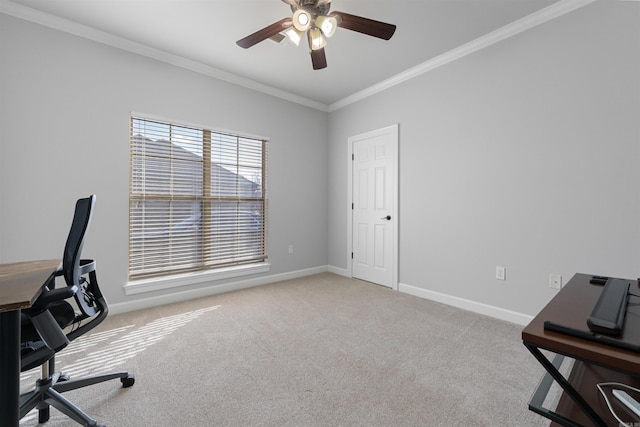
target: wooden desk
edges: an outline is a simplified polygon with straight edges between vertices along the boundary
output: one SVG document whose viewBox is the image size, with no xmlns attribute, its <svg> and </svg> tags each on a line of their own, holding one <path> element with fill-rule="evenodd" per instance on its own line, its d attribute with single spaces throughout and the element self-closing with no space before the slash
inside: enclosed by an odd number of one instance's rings
<svg viewBox="0 0 640 427">
<path fill-rule="evenodd" d="M 40 294 L 42 286 L 59 264 L 61 260 L 46 260 L 4 264 L 0 264 L 0 418 L 6 426 L 19 426 L 20 365 L 20 315 L 21 309 L 30 307 Z"/>
<path fill-rule="evenodd" d="M 525 345 L 548 372 L 543 378 L 530 403 L 529 408 L 559 424 L 572 426 L 579 425 L 613 426 L 618 427 L 619 423 L 611 414 L 596 387 L 596 383 L 614 381 L 640 387 L 640 353 L 582 339 L 544 329 L 544 322 L 548 320 L 571 328 L 589 331 L 586 321 L 602 291 L 604 286 L 589 284 L 592 275 L 576 274 L 566 285 L 522 331 L 522 338 Z M 619 339 L 628 342 L 640 344 L 640 306 L 636 304 L 640 299 L 632 296 L 627 311 L 623 333 Z M 552 411 L 542 407 L 544 392 L 540 387 L 548 388 L 552 381 L 557 381 L 564 391 L 556 410 Z M 622 405 L 614 398 L 609 398 L 616 412 L 623 420 L 640 425 L 640 419 Z M 565 356 L 576 360 L 568 378 L 559 373 L 558 367 Z M 637 281 L 631 280 L 630 293 L 640 294 Z M 558 355 L 552 360 L 542 353 L 541 349 L 547 350 Z"/>
</svg>

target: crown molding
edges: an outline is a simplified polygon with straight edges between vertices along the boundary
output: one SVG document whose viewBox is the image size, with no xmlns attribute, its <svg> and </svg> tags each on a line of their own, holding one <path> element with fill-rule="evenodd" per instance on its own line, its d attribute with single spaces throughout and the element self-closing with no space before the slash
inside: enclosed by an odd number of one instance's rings
<svg viewBox="0 0 640 427">
<path fill-rule="evenodd" d="M 0 0 L 0 12 L 12 16 L 100 43 L 164 62 L 179 67 L 263 93 L 312 108 L 327 112 L 328 105 L 300 96 L 218 69 L 214 67 L 154 48 L 87 26 L 43 12 L 6 0 Z"/>
<path fill-rule="evenodd" d="M 591 3 L 596 0 L 561 0 L 561 1 L 531 14 L 449 51 L 421 64 L 407 70 L 372 86 L 329 105 L 329 112 L 334 111 L 376 94 L 397 85 L 437 68 L 459 59 L 506 39 L 556 18 Z"/>
<path fill-rule="evenodd" d="M 423 63 L 329 105 L 325 104 L 242 77 L 195 61 L 138 43 L 71 21 L 6 0 L 0 0 L 0 12 L 9 15 L 104 44 L 157 60 L 227 82 L 325 112 L 332 112 L 371 96 L 494 44 L 596 1 L 594 0 L 563 0 L 529 15 Z"/>
</svg>

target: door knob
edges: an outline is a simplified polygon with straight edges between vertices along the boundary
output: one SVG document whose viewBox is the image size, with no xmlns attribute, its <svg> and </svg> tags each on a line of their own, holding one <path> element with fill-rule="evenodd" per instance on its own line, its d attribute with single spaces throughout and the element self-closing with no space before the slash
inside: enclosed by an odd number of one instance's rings
<svg viewBox="0 0 640 427">
<path fill-rule="evenodd" d="M 381 218 L 382 219 L 391 220 L 391 216 L 389 215 L 386 216 Z"/>
</svg>

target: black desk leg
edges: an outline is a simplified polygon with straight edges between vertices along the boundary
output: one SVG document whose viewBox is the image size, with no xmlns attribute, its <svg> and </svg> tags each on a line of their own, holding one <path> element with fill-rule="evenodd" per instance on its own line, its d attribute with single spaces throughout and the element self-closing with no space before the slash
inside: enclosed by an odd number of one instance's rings
<svg viewBox="0 0 640 427">
<path fill-rule="evenodd" d="M 14 427 L 19 426 L 19 405 L 20 383 L 20 310 L 0 313 L 0 417 L 3 421 L 3 425 Z"/>
<path fill-rule="evenodd" d="M 528 345 L 525 342 L 525 345 L 528 349 L 545 369 L 561 387 L 573 400 L 578 407 L 584 412 L 593 423 L 597 426 L 608 427 L 602 419 L 591 407 L 569 382 L 559 371 L 552 362 L 547 359 L 537 347 Z M 561 422 L 563 421 L 557 418 L 556 422 Z"/>
</svg>

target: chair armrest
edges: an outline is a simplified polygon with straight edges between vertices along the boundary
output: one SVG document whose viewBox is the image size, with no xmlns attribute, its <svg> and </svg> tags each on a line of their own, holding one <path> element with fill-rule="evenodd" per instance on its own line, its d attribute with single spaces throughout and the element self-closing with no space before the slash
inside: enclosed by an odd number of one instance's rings
<svg viewBox="0 0 640 427">
<path fill-rule="evenodd" d="M 78 291 L 78 287 L 76 286 L 71 287 L 67 286 L 62 287 L 54 289 L 46 290 L 39 296 L 34 304 L 34 307 L 40 307 L 47 308 L 45 307 L 53 302 L 64 300 L 69 298 L 75 295 Z"/>
</svg>

